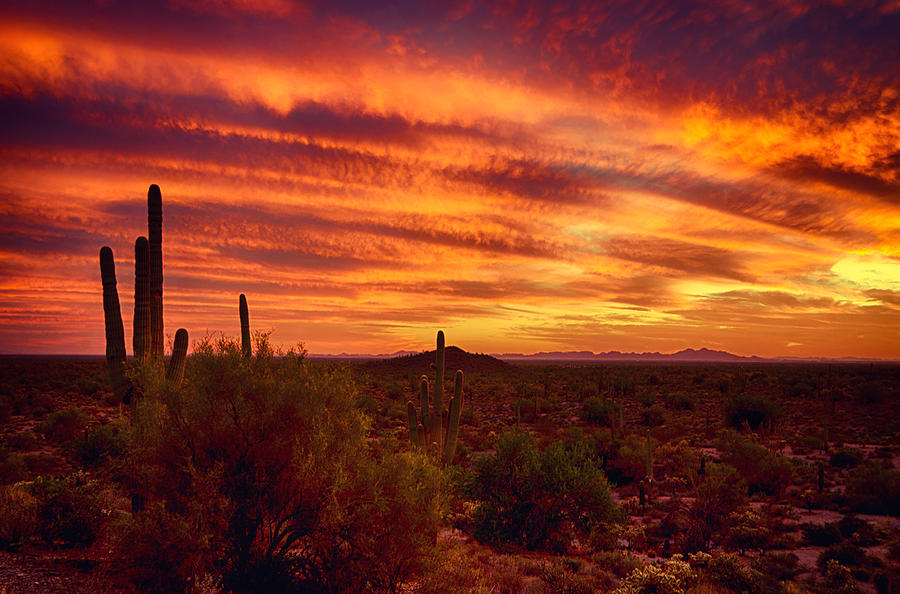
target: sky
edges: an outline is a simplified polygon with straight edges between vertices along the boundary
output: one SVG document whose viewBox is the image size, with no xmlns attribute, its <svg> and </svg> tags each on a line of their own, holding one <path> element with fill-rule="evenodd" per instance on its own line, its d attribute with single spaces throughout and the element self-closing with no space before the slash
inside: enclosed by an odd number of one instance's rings
<svg viewBox="0 0 900 594">
<path fill-rule="evenodd" d="M 130 353 L 135 238 L 147 234 L 146 195 L 151 182 L 162 187 L 165 332 L 185 326 L 194 340 L 209 334 L 239 335 L 238 294 L 247 294 L 252 329 L 271 332 L 271 342 L 288 346 L 302 342 L 311 353 L 376 353 L 433 348 L 435 332 L 443 328 L 448 342 L 474 352 L 530 352 L 560 350 L 673 351 L 703 347 L 759 356 L 900 357 L 900 17 L 900 2 L 623 1 L 619 2 L 295 2 L 291 0 L 3 1 L 0 17 L 0 353 L 103 354 L 105 341 L 98 255 L 101 245 L 113 248 Z"/>
</svg>

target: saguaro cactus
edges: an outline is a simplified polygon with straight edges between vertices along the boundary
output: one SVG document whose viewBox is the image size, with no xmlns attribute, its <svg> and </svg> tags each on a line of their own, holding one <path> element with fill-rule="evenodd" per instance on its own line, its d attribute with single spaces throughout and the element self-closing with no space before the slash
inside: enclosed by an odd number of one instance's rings
<svg viewBox="0 0 900 594">
<path fill-rule="evenodd" d="M 176 332 L 174 341 L 173 350 L 166 376 L 166 379 L 168 383 L 177 387 L 181 385 L 184 375 L 186 358 L 186 354 L 188 343 L 188 332 L 183 328 L 179 328 Z"/>
<path fill-rule="evenodd" d="M 106 356 L 111 385 L 116 396 L 126 403 L 130 402 L 133 390 L 133 386 L 124 373 L 124 364 L 126 356 L 123 325 L 118 297 L 113 254 L 111 248 L 105 246 L 100 249 L 100 260 L 106 339 Z"/>
<path fill-rule="evenodd" d="M 135 243 L 135 274 L 134 297 L 133 342 L 133 350 L 135 359 L 142 359 L 148 356 L 150 351 L 150 296 L 149 273 L 149 244 L 146 237 L 140 236 Z"/>
<path fill-rule="evenodd" d="M 249 324 L 249 315 L 247 301 L 244 294 L 240 294 L 239 299 L 239 309 L 241 329 L 242 349 L 242 354 L 244 358 L 248 358 L 252 356 L 252 351 Z"/>
<path fill-rule="evenodd" d="M 445 465 L 451 462 L 455 452 L 459 428 L 459 418 L 462 405 L 462 394 L 463 372 L 458 370 L 455 379 L 454 395 L 449 404 L 449 411 L 446 430 L 442 427 L 443 412 L 442 405 L 442 390 L 444 374 L 444 351 L 445 343 L 443 331 L 439 331 L 437 338 L 436 363 L 436 379 L 433 394 L 431 410 L 429 414 L 428 378 L 424 374 L 421 378 L 420 387 L 420 400 L 421 422 L 417 421 L 414 402 L 408 401 L 407 408 L 411 443 L 431 453 Z"/>
<path fill-rule="evenodd" d="M 148 216 L 149 250 L 150 306 L 150 319 L 151 337 L 150 356 L 157 361 L 162 361 L 164 352 L 163 301 L 162 234 L 162 209 L 161 192 L 158 185 L 152 184 L 148 191 Z"/>
</svg>

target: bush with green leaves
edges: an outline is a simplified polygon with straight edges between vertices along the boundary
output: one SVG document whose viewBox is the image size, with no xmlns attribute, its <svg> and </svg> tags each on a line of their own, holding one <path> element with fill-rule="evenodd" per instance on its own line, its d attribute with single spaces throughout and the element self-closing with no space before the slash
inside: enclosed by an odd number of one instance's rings
<svg viewBox="0 0 900 594">
<path fill-rule="evenodd" d="M 696 582 L 697 574 L 680 555 L 675 555 L 661 564 L 657 563 L 647 564 L 635 570 L 626 577 L 614 594 L 682 594 Z"/>
<path fill-rule="evenodd" d="M 26 539 L 37 533 L 38 527 L 37 519 L 38 503 L 34 497 L 23 485 L 5 485 L 0 487 L 0 547 L 10 549 L 20 544 Z"/>
<path fill-rule="evenodd" d="M 302 352 L 273 353 L 262 336 L 252 357 L 243 357 L 240 343 L 227 339 L 201 341 L 188 363 L 184 382 L 179 389 L 166 388 L 135 402 L 131 446 L 125 459 L 124 486 L 149 504 L 120 529 L 119 564 L 127 568 L 134 558 L 129 542 L 160 551 L 123 574 L 135 585 L 159 591 L 194 582 L 201 576 L 213 576 L 223 589 L 238 591 L 352 591 L 397 589 L 427 564 L 443 506 L 441 472 L 419 456 L 388 452 L 372 453 L 367 441 L 369 418 L 356 407 L 356 389 L 346 367 L 308 361 Z M 147 583 L 156 571 L 170 573 L 167 584 Z M 172 527 L 172 541 L 166 531 L 152 529 L 156 525 Z"/>
<path fill-rule="evenodd" d="M 98 538 L 106 520 L 101 489 L 98 482 L 90 479 L 84 472 L 77 472 L 66 476 L 41 476 L 34 480 L 29 487 L 30 492 L 37 502 L 37 533 L 47 542 L 61 541 L 66 546 L 89 546 Z"/>
<path fill-rule="evenodd" d="M 87 414 L 77 407 L 69 407 L 50 414 L 43 420 L 40 426 L 40 430 L 48 440 L 60 443 L 65 443 L 81 435 L 89 420 Z"/>
<path fill-rule="evenodd" d="M 592 397 L 584 400 L 582 404 L 581 418 L 586 422 L 595 425 L 608 426 L 617 421 L 622 409 L 621 405 L 610 399 L 604 399 L 596 397 Z"/>
<path fill-rule="evenodd" d="M 750 393 L 742 393 L 731 398 L 726 402 L 725 413 L 725 421 L 728 426 L 739 429 L 748 427 L 752 430 L 756 430 L 763 426 L 772 425 L 778 422 L 781 416 L 777 403 L 760 394 Z"/>
<path fill-rule="evenodd" d="M 870 460 L 859 465 L 849 473 L 846 483 L 846 492 L 847 500 L 854 511 L 862 513 L 885 514 L 896 516 L 900 515 L 900 471 L 886 461 Z"/>
<path fill-rule="evenodd" d="M 747 483 L 734 468 L 725 464 L 709 463 L 703 479 L 696 487 L 693 501 L 685 504 L 678 516 L 680 546 L 683 552 L 690 553 L 709 550 L 710 543 L 714 536 L 726 531 L 733 513 L 739 510 L 747 501 Z"/>
<path fill-rule="evenodd" d="M 125 437 L 121 428 L 114 424 L 108 423 L 95 426 L 92 430 L 83 437 L 73 442 L 74 452 L 79 461 L 87 467 L 101 466 L 110 459 L 119 458 L 124 455 L 126 448 Z"/>
<path fill-rule="evenodd" d="M 843 447 L 834 452 L 831 456 L 829 461 L 831 466 L 838 468 L 855 468 L 863 459 L 863 452 L 860 450 L 855 448 Z"/>
<path fill-rule="evenodd" d="M 473 514 L 474 534 L 479 541 L 498 545 L 505 544 L 534 549 L 565 552 L 577 536 L 584 543 L 598 538 L 622 517 L 612 498 L 609 486 L 598 460 L 586 440 L 553 442 L 544 450 L 539 449 L 533 436 L 525 431 L 506 432 L 497 440 L 496 453 L 478 458 L 475 463 L 475 473 L 471 495 L 478 504 Z"/>
<path fill-rule="evenodd" d="M 747 482 L 751 493 L 762 492 L 771 495 L 780 496 L 793 481 L 794 473 L 793 465 L 786 457 L 776 454 L 764 446 L 737 432 L 728 432 L 718 440 L 717 447 L 721 454 L 721 461 L 735 467 Z"/>
</svg>

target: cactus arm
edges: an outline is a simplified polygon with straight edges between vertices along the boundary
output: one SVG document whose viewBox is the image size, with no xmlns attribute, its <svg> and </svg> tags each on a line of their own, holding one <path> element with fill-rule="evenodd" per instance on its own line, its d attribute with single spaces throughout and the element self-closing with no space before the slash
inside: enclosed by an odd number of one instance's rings
<svg viewBox="0 0 900 594">
<path fill-rule="evenodd" d="M 150 296 L 149 273 L 149 244 L 147 238 L 142 236 L 137 238 L 135 245 L 135 274 L 134 297 L 133 340 L 133 347 L 134 357 L 139 360 L 148 357 L 150 350 Z"/>
<path fill-rule="evenodd" d="M 449 414 L 447 432 L 444 446 L 442 463 L 446 466 L 450 464 L 455 453 L 457 443 L 459 424 L 459 420 L 462 403 L 462 394 L 463 372 L 457 369 L 455 380 L 454 395 L 449 404 Z"/>
<path fill-rule="evenodd" d="M 248 358 L 252 356 L 252 350 L 249 325 L 249 315 L 247 301 L 244 294 L 240 294 L 239 299 L 239 309 L 241 329 L 242 351 L 243 358 Z"/>
<path fill-rule="evenodd" d="M 106 357 L 111 386 L 115 395 L 125 403 L 130 403 L 133 390 L 133 386 L 124 373 L 124 366 L 126 354 L 124 336 L 124 330 L 118 296 L 113 254 L 111 248 L 105 246 L 100 249 L 100 261 L 106 340 Z"/>
<path fill-rule="evenodd" d="M 181 385 L 184 375 L 186 358 L 186 354 L 188 343 L 188 332 L 183 328 L 179 328 L 176 333 L 174 341 L 173 350 L 166 376 L 167 383 L 177 387 Z"/>
<path fill-rule="evenodd" d="M 152 184 L 148 191 L 149 272 L 150 284 L 150 328 L 151 336 L 150 355 L 153 360 L 162 361 L 164 353 L 163 302 L 162 241 L 162 209 L 161 192 L 158 185 Z"/>
</svg>

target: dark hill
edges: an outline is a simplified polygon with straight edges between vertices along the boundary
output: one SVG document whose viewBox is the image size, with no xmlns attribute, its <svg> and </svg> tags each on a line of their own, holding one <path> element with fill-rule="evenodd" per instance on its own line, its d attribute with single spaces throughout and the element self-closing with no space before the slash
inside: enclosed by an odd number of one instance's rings
<svg viewBox="0 0 900 594">
<path fill-rule="evenodd" d="M 452 382 L 453 375 L 457 369 L 461 370 L 465 373 L 488 373 L 508 371 L 516 368 L 513 365 L 486 354 L 472 354 L 454 346 L 447 346 L 445 350 L 445 375 L 448 381 Z M 366 362 L 364 367 L 375 370 L 399 372 L 405 374 L 411 373 L 426 374 L 433 378 L 436 352 L 432 350 L 417 354 Z"/>
</svg>

